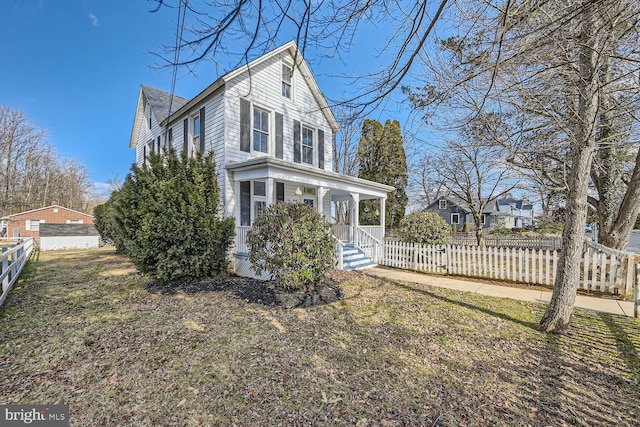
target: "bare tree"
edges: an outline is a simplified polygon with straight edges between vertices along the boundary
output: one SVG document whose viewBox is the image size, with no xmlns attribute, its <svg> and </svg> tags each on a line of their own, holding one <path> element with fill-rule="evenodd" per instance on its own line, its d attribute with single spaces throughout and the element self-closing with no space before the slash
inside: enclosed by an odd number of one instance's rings
<svg viewBox="0 0 640 427">
<path fill-rule="evenodd" d="M 5 215 L 47 206 L 54 201 L 72 209 L 83 210 L 86 204 L 86 199 L 90 186 L 87 169 L 76 161 L 61 158 L 46 141 L 44 132 L 31 125 L 24 114 L 3 105 L 0 109 L 0 160 L 2 167 L 0 171 L 0 214 Z"/>
<path fill-rule="evenodd" d="M 484 246 L 484 238 L 482 217 L 492 202 L 518 188 L 520 181 L 519 176 L 511 165 L 506 160 L 506 150 L 496 146 L 484 145 L 476 141 L 449 141 L 438 158 L 438 167 L 437 172 L 439 184 L 448 190 L 448 193 L 462 200 L 471 213 L 478 245 Z"/>
<path fill-rule="evenodd" d="M 600 114 L 604 92 L 613 92 L 619 101 L 635 99 L 637 85 L 628 85 L 628 78 L 638 74 L 637 24 L 640 13 L 640 5 L 636 2 L 621 0 L 588 1 L 584 0 L 551 0 L 544 2 L 506 1 L 488 5 L 482 14 L 472 15 L 473 22 L 467 21 L 470 16 L 466 8 L 459 31 L 462 36 L 442 41 L 443 59 L 429 64 L 438 81 L 417 92 L 408 91 L 414 103 L 430 111 L 445 105 L 448 122 L 480 120 L 493 137 L 494 143 L 509 149 L 511 162 L 542 171 L 548 179 L 566 190 L 565 221 L 562 250 L 551 303 L 541 322 L 541 330 L 557 332 L 567 328 L 572 314 L 579 277 L 592 161 L 598 142 L 598 133 L 603 118 Z M 638 109 L 637 103 L 626 102 L 616 110 L 636 118 Z M 610 63 L 615 63 L 618 74 L 614 79 L 602 78 Z M 539 168 L 534 164 L 550 163 L 553 167 Z"/>
<path fill-rule="evenodd" d="M 355 111 L 345 106 L 339 106 L 335 111 L 336 118 L 341 128 L 341 134 L 339 138 L 334 137 L 332 146 L 333 152 L 333 166 L 335 171 L 348 176 L 358 176 L 358 161 L 357 157 L 360 132 L 361 126 Z M 337 223 L 345 224 L 349 222 L 348 213 L 348 201 L 334 201 L 335 215 L 335 219 Z"/>
</svg>

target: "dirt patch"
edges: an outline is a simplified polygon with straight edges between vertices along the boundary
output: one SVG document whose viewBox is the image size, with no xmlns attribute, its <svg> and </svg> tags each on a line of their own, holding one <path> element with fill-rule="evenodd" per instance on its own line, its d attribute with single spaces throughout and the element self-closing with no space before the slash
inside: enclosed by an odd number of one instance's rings
<svg viewBox="0 0 640 427">
<path fill-rule="evenodd" d="M 273 281 L 265 281 L 231 275 L 224 275 L 219 277 L 196 282 L 187 282 L 170 285 L 166 285 L 156 282 L 152 282 L 146 285 L 146 289 L 151 293 L 167 295 L 176 295 L 185 294 L 190 295 L 208 292 L 229 292 L 235 297 L 248 302 L 272 307 L 279 306 L 286 308 L 305 308 L 333 303 L 342 299 L 344 294 L 338 283 L 335 279 L 328 277 L 321 283 L 315 286 L 313 290 L 303 291 L 291 291 L 282 287 Z"/>
</svg>

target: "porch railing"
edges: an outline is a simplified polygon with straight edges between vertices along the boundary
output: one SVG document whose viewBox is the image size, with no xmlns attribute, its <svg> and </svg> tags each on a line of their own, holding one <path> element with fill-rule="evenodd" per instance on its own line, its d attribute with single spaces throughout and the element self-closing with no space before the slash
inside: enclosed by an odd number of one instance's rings
<svg viewBox="0 0 640 427">
<path fill-rule="evenodd" d="M 236 245 L 235 252 L 244 254 L 248 253 L 248 247 L 246 241 L 247 236 L 247 232 L 251 229 L 251 226 L 236 226 Z"/>
<path fill-rule="evenodd" d="M 373 236 L 362 228 L 360 227 L 354 226 L 354 237 L 353 241 L 354 245 L 358 248 L 376 264 L 378 260 L 383 246 L 381 241 L 380 241 Z"/>
<path fill-rule="evenodd" d="M 332 230 L 333 234 L 336 238 L 342 242 L 348 242 L 351 240 L 350 235 L 350 230 L 351 226 L 349 225 L 343 225 L 333 224 L 332 226 Z"/>
</svg>

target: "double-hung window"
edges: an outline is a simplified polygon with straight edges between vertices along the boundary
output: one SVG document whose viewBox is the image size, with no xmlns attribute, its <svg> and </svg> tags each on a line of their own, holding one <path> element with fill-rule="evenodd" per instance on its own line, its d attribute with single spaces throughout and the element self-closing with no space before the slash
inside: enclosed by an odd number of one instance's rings
<svg viewBox="0 0 640 427">
<path fill-rule="evenodd" d="M 198 114 L 192 117 L 192 149 L 194 153 L 200 149 L 200 135 L 201 131 L 200 126 L 201 126 L 200 119 L 200 115 Z"/>
<path fill-rule="evenodd" d="M 447 209 L 447 201 L 443 199 L 439 200 L 439 208 L 440 210 L 444 210 Z"/>
<path fill-rule="evenodd" d="M 254 107 L 253 112 L 253 150 L 268 153 L 269 129 L 269 112 L 258 107 Z"/>
<path fill-rule="evenodd" d="M 266 186 L 264 181 L 253 181 L 253 220 L 255 221 L 262 212 L 266 207 Z"/>
<path fill-rule="evenodd" d="M 302 129 L 302 162 L 309 164 L 313 164 L 314 151 L 313 138 L 313 129 L 303 126 Z"/>
<path fill-rule="evenodd" d="M 282 65 L 282 96 L 291 100 L 292 96 L 292 67 L 284 63 Z"/>
</svg>

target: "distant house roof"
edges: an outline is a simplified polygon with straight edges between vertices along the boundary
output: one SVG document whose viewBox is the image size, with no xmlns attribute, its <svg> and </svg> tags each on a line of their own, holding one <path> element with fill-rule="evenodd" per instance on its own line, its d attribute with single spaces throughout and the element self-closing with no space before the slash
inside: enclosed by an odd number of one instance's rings
<svg viewBox="0 0 640 427">
<path fill-rule="evenodd" d="M 64 209 L 64 210 L 88 217 L 93 218 L 93 215 L 88 214 L 57 205 L 51 205 L 45 207 L 21 212 L 13 214 L 11 214 L 1 218 L 0 219 L 4 220 L 8 220 L 12 217 L 28 214 L 36 212 L 53 208 Z"/>
<path fill-rule="evenodd" d="M 59 237 L 63 236 L 67 237 L 72 236 L 100 236 L 94 224 L 40 224 L 40 237 Z"/>
<path fill-rule="evenodd" d="M 524 200 L 504 199 L 498 199 L 488 203 L 483 212 L 484 213 L 499 216 L 508 216 L 513 215 L 512 209 L 533 211 L 533 205 L 525 203 Z M 459 197 L 450 195 L 439 197 L 439 198 L 426 209 L 428 209 L 438 204 L 440 200 L 446 200 L 452 204 L 462 209 L 467 213 L 471 212 L 468 203 Z"/>
</svg>

